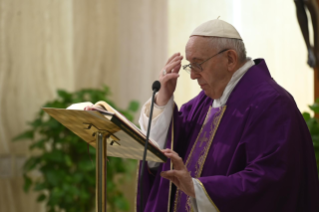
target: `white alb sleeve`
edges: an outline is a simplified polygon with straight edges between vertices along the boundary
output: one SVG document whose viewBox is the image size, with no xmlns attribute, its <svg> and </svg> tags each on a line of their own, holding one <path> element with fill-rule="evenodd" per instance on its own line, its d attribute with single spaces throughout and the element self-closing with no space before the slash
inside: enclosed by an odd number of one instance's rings
<svg viewBox="0 0 319 212">
<path fill-rule="evenodd" d="M 196 198 L 191 197 L 191 202 L 194 212 L 215 212 L 219 211 L 216 207 L 212 202 L 211 200 L 207 195 L 199 180 L 192 178 L 194 186 L 195 194 L 195 196 Z"/>
<path fill-rule="evenodd" d="M 168 130 L 170 124 L 173 111 L 174 101 L 172 96 L 171 98 L 165 106 L 159 106 L 155 104 L 154 105 L 152 123 L 151 122 L 150 138 L 158 143 L 159 147 L 162 149 L 165 147 Z M 139 122 L 142 132 L 146 134 L 149 117 L 151 103 L 151 99 L 149 99 L 143 106 L 141 112 L 139 120 Z M 159 163 L 150 161 L 149 160 L 148 164 L 150 168 L 154 168 L 158 167 Z"/>
</svg>

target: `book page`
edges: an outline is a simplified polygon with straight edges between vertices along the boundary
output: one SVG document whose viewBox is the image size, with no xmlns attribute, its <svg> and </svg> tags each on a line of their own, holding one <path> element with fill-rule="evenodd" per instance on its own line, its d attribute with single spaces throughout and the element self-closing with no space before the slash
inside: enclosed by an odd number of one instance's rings
<svg viewBox="0 0 319 212">
<path fill-rule="evenodd" d="M 124 122 L 133 130 L 139 134 L 143 136 L 142 137 L 146 138 L 146 136 L 136 125 L 131 122 L 124 116 L 122 114 L 112 107 L 107 103 L 103 101 L 100 101 L 95 104 L 94 103 L 94 107 L 99 108 L 107 109 L 106 110 L 111 112 L 117 115 L 117 117 L 121 119 Z M 149 140 L 150 144 L 151 143 L 159 149 L 160 149 L 159 145 L 154 141 L 150 139 Z"/>
<path fill-rule="evenodd" d="M 112 107 L 107 103 L 103 101 L 100 101 L 98 102 L 94 105 L 94 107 L 101 108 L 101 106 L 106 109 L 106 110 L 111 112 L 115 114 L 123 121 L 132 127 L 137 128 L 135 129 L 139 129 L 124 116 Z"/>
<path fill-rule="evenodd" d="M 66 109 L 73 110 L 84 110 L 85 107 L 89 106 L 93 106 L 93 103 L 89 102 L 84 102 L 80 103 L 77 103 L 73 104 L 66 108 Z"/>
</svg>

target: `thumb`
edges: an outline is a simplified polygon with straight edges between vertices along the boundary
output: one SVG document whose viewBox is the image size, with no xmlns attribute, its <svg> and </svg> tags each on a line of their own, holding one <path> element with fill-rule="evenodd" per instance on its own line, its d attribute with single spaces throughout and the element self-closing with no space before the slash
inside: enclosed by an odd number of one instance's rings
<svg viewBox="0 0 319 212">
<path fill-rule="evenodd" d="M 161 172 L 160 176 L 161 174 L 161 178 L 162 177 L 171 181 L 176 185 L 178 185 L 179 179 L 176 175 L 177 175 L 177 172 L 175 170 L 171 170 L 169 171 L 165 171 Z"/>
<path fill-rule="evenodd" d="M 172 177 L 179 177 L 177 178 L 181 177 L 181 173 L 182 174 L 180 170 L 170 170 L 166 171 L 162 171 L 161 173 L 161 176 L 165 178 Z"/>
<path fill-rule="evenodd" d="M 162 177 L 166 178 L 175 176 L 176 172 L 175 174 L 175 170 L 170 170 L 168 171 L 162 171 L 161 174 Z"/>
</svg>

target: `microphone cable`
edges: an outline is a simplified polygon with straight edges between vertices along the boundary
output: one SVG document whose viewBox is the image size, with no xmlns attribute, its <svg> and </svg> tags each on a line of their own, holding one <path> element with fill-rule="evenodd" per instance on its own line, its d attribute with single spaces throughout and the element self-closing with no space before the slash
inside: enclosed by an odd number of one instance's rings
<svg viewBox="0 0 319 212">
<path fill-rule="evenodd" d="M 160 89 L 161 85 L 159 81 L 155 81 L 152 86 L 153 93 L 152 97 L 151 104 L 150 112 L 148 125 L 144 150 L 143 158 L 141 166 L 141 172 L 139 181 L 140 199 L 140 212 L 143 212 L 143 193 L 142 182 L 144 170 L 144 168 L 146 157 L 148 144 L 150 131 L 152 118 L 153 114 L 154 99 L 156 92 L 158 92 Z"/>
</svg>

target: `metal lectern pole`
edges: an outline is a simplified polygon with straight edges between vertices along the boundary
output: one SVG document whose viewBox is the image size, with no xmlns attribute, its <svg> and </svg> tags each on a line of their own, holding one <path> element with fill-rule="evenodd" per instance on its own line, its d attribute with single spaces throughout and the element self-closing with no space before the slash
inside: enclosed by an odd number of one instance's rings
<svg viewBox="0 0 319 212">
<path fill-rule="evenodd" d="M 96 212 L 106 212 L 107 210 L 107 205 L 106 196 L 107 192 L 106 190 L 107 170 L 107 163 L 106 165 L 107 157 L 107 147 L 106 136 L 104 132 L 102 131 L 98 131 L 97 133 L 96 154 Z"/>
</svg>

